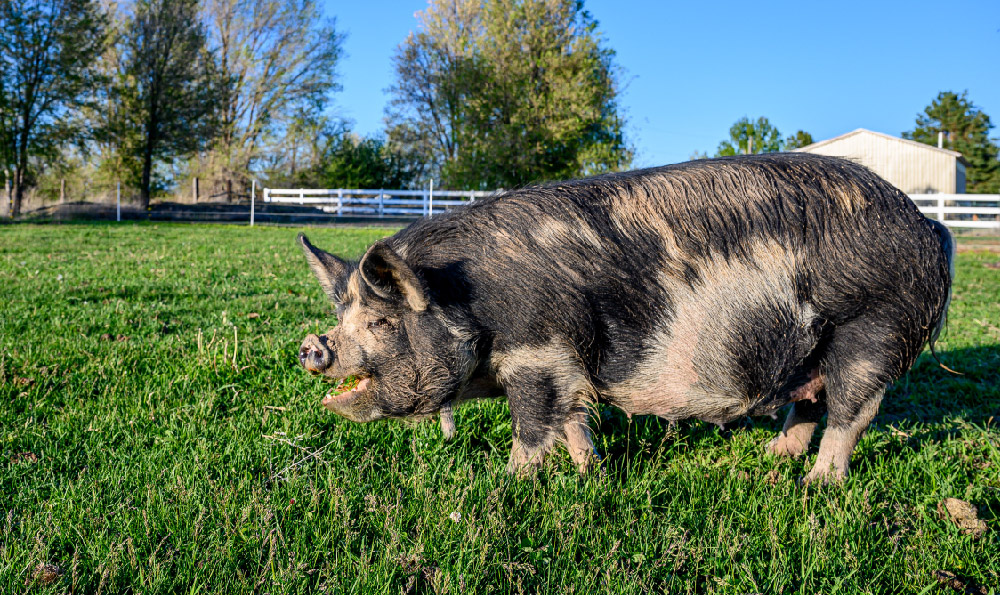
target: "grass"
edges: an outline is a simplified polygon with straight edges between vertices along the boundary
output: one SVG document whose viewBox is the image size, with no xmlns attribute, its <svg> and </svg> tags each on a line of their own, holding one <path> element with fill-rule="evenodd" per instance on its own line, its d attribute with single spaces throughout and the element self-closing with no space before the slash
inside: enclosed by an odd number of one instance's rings
<svg viewBox="0 0 1000 595">
<path fill-rule="evenodd" d="M 595 439 L 605 456 L 606 470 L 580 478 L 560 451 L 536 481 L 515 481 L 502 472 L 510 444 L 510 423 L 505 402 L 472 403 L 457 410 L 458 439 L 445 444 L 435 423 L 382 422 L 361 426 L 337 419 L 318 405 L 326 387 L 299 369 L 294 358 L 303 335 L 330 327 L 332 317 L 287 228 L 151 224 L 0 225 L 0 593 L 593 593 L 927 593 L 940 588 L 933 572 L 946 569 L 967 584 L 1000 593 L 1000 429 L 1000 280 L 997 253 L 965 252 L 960 255 L 951 320 L 938 348 L 944 363 L 965 375 L 945 373 L 925 352 L 909 375 L 891 388 L 874 425 L 858 446 L 849 481 L 826 489 L 796 485 L 815 457 L 815 444 L 806 460 L 777 459 L 761 452 L 780 422 L 755 419 L 727 433 L 697 421 L 671 428 L 655 418 L 628 419 L 612 409 L 602 409 Z M 386 229 L 317 229 L 309 232 L 315 244 L 355 258 Z M 963 534 L 937 511 L 946 496 L 975 503 L 990 529 L 979 538 Z"/>
</svg>

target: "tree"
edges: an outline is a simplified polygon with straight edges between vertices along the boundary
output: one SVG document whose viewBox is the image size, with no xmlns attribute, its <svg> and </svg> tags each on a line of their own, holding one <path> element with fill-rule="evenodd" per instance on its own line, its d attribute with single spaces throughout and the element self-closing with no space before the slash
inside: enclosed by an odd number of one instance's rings
<svg viewBox="0 0 1000 595">
<path fill-rule="evenodd" d="M 960 95 L 950 91 L 942 92 L 916 117 L 916 129 L 902 133 L 902 137 L 927 144 L 937 146 L 939 132 L 944 134 L 944 148 L 961 152 L 968 164 L 966 171 L 966 186 L 969 193 L 1000 193 L 1000 163 L 998 159 L 998 146 L 988 135 L 993 126 L 989 117 L 969 101 L 965 91 Z"/>
<path fill-rule="evenodd" d="M 597 22 L 575 0 L 433 0 L 425 11 L 418 13 L 419 29 L 401 44 L 394 58 L 397 80 L 389 90 L 392 96 L 386 118 L 390 145 L 417 156 L 428 168 L 418 175 L 439 177 L 445 186 L 469 188 L 511 187 L 539 180 L 562 178 L 626 168 L 633 156 L 623 137 L 623 120 L 618 111 L 618 70 L 614 63 L 614 51 L 607 47 L 597 30 Z"/>
<path fill-rule="evenodd" d="M 413 176 L 405 157 L 391 150 L 382 138 L 360 138 L 353 134 L 344 134 L 331 145 L 323 161 L 322 175 L 325 188 L 404 188 L 409 184 Z"/>
<path fill-rule="evenodd" d="M 207 50 L 204 28 L 199 18 L 197 0 L 137 0 L 133 14 L 124 27 L 121 54 L 123 76 L 115 91 L 121 104 L 121 111 L 112 133 L 118 143 L 119 149 L 127 152 L 126 171 L 132 174 L 132 182 L 139 186 L 141 206 L 145 208 L 149 206 L 154 166 L 156 161 L 190 153 L 202 147 L 210 140 L 214 126 L 212 118 L 217 90 L 213 83 L 212 59 Z"/>
<path fill-rule="evenodd" d="M 204 5 L 210 43 L 216 57 L 221 91 L 218 112 L 218 129 L 208 156 L 210 174 L 224 178 L 229 196 L 234 177 L 239 183 L 246 183 L 251 162 L 260 156 L 262 137 L 267 133 L 291 125 L 301 112 L 321 113 L 331 92 L 339 89 L 336 80 L 336 67 L 342 55 L 343 35 L 336 32 L 334 20 L 324 21 L 314 0 L 205 0 Z"/>
<path fill-rule="evenodd" d="M 83 129 L 67 113 L 85 103 L 96 82 L 92 65 L 101 48 L 103 20 L 94 0 L 0 0 L 0 163 L 4 180 L 11 183 L 10 214 L 13 218 L 20 214 L 23 195 L 30 177 L 29 169 L 32 158 L 52 157 L 61 146 L 80 137 Z"/>
<path fill-rule="evenodd" d="M 719 145 L 716 156 L 727 156 L 752 153 L 756 154 L 777 152 L 782 150 L 784 143 L 777 128 L 771 125 L 767 117 L 761 117 L 754 121 L 750 121 L 748 117 L 743 117 L 730 128 L 730 139 L 722 141 Z"/>
<path fill-rule="evenodd" d="M 784 142 L 784 150 L 789 151 L 798 148 L 804 147 L 813 144 L 814 140 L 811 134 L 802 130 L 799 130 L 793 135 L 786 138 Z"/>
</svg>

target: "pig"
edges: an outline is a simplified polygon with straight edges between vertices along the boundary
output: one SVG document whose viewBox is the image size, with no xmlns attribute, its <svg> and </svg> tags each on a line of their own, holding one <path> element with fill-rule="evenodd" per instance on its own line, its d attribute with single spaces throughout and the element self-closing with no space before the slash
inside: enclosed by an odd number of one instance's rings
<svg viewBox="0 0 1000 595">
<path fill-rule="evenodd" d="M 654 415 L 672 421 L 693 418 L 721 424 L 750 415 L 770 415 L 790 405 L 782 431 L 765 446 L 774 455 L 797 457 L 806 453 L 821 417 L 827 420 L 816 458 L 804 481 L 828 483 L 846 478 L 855 445 L 876 414 L 888 384 L 907 372 L 927 342 L 932 346 L 945 321 L 953 276 L 954 242 L 946 227 L 924 217 L 906 195 L 859 164 L 837 158 L 795 153 L 720 158 L 527 187 L 505 192 L 412 225 L 373 244 L 358 262 L 343 260 L 298 237 L 312 272 L 335 307 L 338 324 L 323 335 L 307 335 L 298 354 L 303 368 L 330 378 L 360 377 L 357 388 L 322 400 L 327 409 L 358 423 L 392 417 L 418 419 L 439 414 L 453 433 L 452 407 L 464 401 L 507 396 L 512 422 L 512 445 L 507 470 L 530 477 L 557 442 L 565 445 L 574 464 L 584 472 L 597 461 L 588 417 L 596 403 L 607 403 L 631 415 Z"/>
</svg>

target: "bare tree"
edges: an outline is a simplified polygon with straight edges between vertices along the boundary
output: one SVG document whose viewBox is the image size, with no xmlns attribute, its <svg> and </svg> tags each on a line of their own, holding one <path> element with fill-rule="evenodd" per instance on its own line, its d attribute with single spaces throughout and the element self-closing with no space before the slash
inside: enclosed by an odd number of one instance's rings
<svg viewBox="0 0 1000 595">
<path fill-rule="evenodd" d="M 1 0 L 0 5 L 0 163 L 5 181 L 10 183 L 10 215 L 15 217 L 20 214 L 24 192 L 29 180 L 31 158 L 51 156 L 58 148 L 82 134 L 78 122 L 64 115 L 82 104 L 90 97 L 90 89 L 95 85 L 93 63 L 101 48 L 103 19 L 94 0 Z"/>
<path fill-rule="evenodd" d="M 203 9 L 208 23 L 210 44 L 215 54 L 221 90 L 218 118 L 219 129 L 208 157 L 210 173 L 225 179 L 227 198 L 231 198 L 232 182 L 246 183 L 251 162 L 259 158 L 265 136 L 287 127 L 304 113 L 321 111 L 332 91 L 338 90 L 335 67 L 342 54 L 343 35 L 336 32 L 334 21 L 323 19 L 314 0 L 205 0 Z"/>
</svg>

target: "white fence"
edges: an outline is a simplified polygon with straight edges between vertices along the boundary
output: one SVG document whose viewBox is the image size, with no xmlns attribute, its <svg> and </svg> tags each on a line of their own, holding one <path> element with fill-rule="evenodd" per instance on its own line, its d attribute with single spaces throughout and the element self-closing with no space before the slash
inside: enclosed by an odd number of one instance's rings
<svg viewBox="0 0 1000 595">
<path fill-rule="evenodd" d="M 264 188 L 264 202 L 297 205 L 312 205 L 333 217 L 345 216 L 354 217 L 425 217 L 445 212 L 449 208 L 473 202 L 478 198 L 492 195 L 497 191 L 437 191 L 432 189 L 410 190 L 315 189 L 276 189 Z M 924 214 L 940 221 L 951 227 L 994 229 L 1000 231 L 1000 195 L 954 194 L 915 194 L 909 196 Z"/>
<path fill-rule="evenodd" d="M 365 217 L 424 217 L 442 213 L 451 207 L 467 204 L 480 198 L 492 195 L 493 191 L 443 191 L 430 189 L 424 190 L 396 190 L 328 189 L 317 190 L 303 189 L 276 189 L 264 188 L 264 202 L 300 205 L 313 205 L 325 212 L 338 216 Z"/>
<path fill-rule="evenodd" d="M 914 194 L 909 196 L 918 207 L 922 213 L 944 223 L 950 227 L 979 228 L 993 229 L 1000 231 L 1000 195 L 970 194 Z"/>
</svg>

